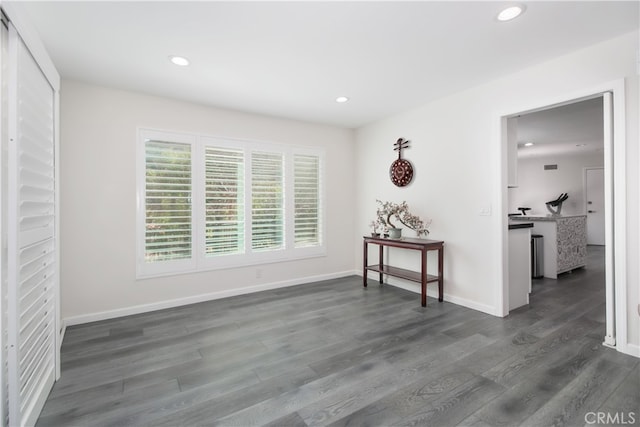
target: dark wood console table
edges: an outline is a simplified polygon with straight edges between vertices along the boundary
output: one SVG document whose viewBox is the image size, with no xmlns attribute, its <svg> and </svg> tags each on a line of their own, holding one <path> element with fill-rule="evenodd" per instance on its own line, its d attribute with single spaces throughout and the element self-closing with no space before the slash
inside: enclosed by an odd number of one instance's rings
<svg viewBox="0 0 640 427">
<path fill-rule="evenodd" d="M 443 302 L 443 241 L 438 241 L 426 239 L 408 238 L 393 239 L 381 237 L 374 237 L 364 236 L 363 247 L 364 251 L 363 264 L 363 285 L 367 288 L 367 271 L 379 272 L 379 283 L 383 283 L 383 274 L 421 283 L 421 306 L 426 307 L 426 284 L 432 282 L 438 282 L 439 302 Z M 421 251 L 421 271 L 417 272 L 384 264 L 384 259 L 383 250 L 384 246 L 417 250 Z M 427 252 L 433 250 L 438 250 L 438 272 L 437 276 L 427 274 Z M 368 244 L 375 244 L 379 245 L 379 259 L 377 264 L 368 265 Z"/>
</svg>

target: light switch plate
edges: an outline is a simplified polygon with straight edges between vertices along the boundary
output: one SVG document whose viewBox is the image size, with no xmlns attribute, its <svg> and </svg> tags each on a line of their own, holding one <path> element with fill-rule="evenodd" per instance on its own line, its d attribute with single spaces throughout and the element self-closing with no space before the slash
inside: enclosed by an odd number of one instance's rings
<svg viewBox="0 0 640 427">
<path fill-rule="evenodd" d="M 482 216 L 491 216 L 492 211 L 490 205 L 485 205 L 487 206 L 482 206 L 479 211 L 479 215 Z"/>
</svg>

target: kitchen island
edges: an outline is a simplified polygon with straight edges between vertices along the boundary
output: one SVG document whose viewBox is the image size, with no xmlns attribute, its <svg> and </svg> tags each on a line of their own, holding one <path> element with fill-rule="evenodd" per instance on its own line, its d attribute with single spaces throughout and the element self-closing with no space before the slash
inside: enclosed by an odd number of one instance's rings
<svg viewBox="0 0 640 427">
<path fill-rule="evenodd" d="M 514 216 L 510 218 L 511 223 L 526 222 L 532 222 L 534 226 L 531 232 L 543 236 L 544 266 L 544 277 L 556 279 L 558 275 L 586 265 L 587 244 L 586 225 L 586 215 L 569 215 L 567 216 Z"/>
</svg>

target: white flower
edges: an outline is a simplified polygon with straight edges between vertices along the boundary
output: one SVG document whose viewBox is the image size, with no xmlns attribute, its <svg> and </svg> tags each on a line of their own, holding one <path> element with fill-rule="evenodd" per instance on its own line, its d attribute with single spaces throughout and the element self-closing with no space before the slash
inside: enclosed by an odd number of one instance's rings
<svg viewBox="0 0 640 427">
<path fill-rule="evenodd" d="M 383 202 L 379 200 L 375 201 L 380 205 L 376 212 L 377 220 L 372 222 L 373 223 L 377 222 L 385 228 L 397 228 L 391 221 L 392 216 L 405 226 L 416 231 L 419 235 L 423 234 L 427 235 L 429 232 L 428 228 L 432 222 L 429 219 L 426 223 L 417 216 L 410 213 L 406 201 L 404 201 L 400 204 L 389 202 Z"/>
</svg>

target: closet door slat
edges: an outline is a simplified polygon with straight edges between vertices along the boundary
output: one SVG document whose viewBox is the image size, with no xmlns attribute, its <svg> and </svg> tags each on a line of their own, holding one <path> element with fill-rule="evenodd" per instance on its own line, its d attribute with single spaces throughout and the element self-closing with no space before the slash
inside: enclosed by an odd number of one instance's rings
<svg viewBox="0 0 640 427">
<path fill-rule="evenodd" d="M 56 192 L 55 179 L 55 133 L 54 122 L 55 92 L 15 29 L 10 25 L 9 53 L 13 69 L 9 79 L 10 91 L 9 122 L 10 134 L 9 157 L 9 228 L 14 231 L 9 233 L 9 296 L 8 300 L 9 322 L 9 424 L 13 426 L 31 425 L 35 423 L 55 379 L 56 355 L 56 309 L 57 261 L 55 239 Z"/>
</svg>

